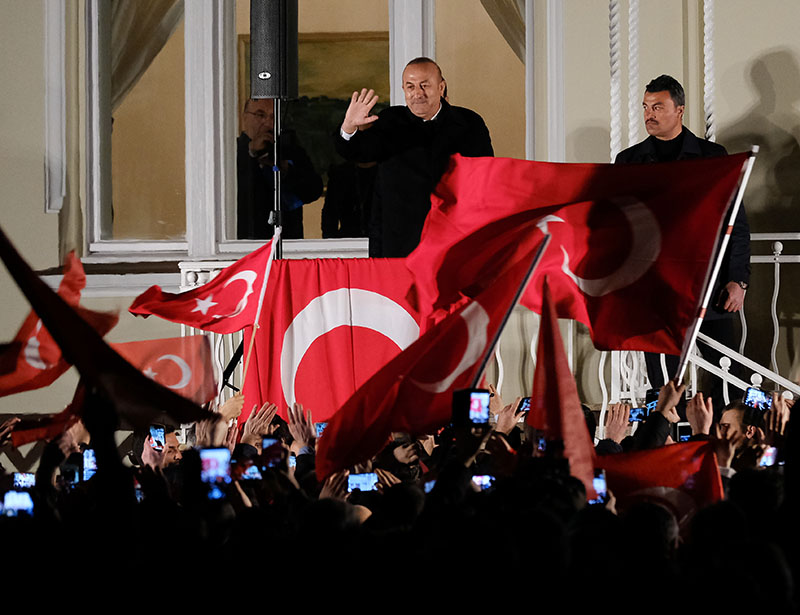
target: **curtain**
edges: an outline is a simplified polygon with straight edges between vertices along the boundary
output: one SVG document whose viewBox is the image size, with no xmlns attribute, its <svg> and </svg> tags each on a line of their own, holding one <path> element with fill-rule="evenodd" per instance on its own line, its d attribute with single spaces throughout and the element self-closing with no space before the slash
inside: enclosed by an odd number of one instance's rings
<svg viewBox="0 0 800 615">
<path fill-rule="evenodd" d="M 183 16 L 183 0 L 111 0 L 111 102 L 112 112 L 117 109 L 128 93 L 138 81 L 175 30 Z"/>
<path fill-rule="evenodd" d="M 525 59 L 525 0 L 481 0 L 481 4 L 511 48 L 520 60 L 524 63 Z"/>
</svg>

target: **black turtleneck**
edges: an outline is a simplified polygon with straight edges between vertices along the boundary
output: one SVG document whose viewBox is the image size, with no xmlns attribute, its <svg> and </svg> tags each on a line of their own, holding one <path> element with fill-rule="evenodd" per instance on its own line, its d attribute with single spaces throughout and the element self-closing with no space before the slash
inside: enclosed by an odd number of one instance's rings
<svg viewBox="0 0 800 615">
<path fill-rule="evenodd" d="M 659 162 L 668 162 L 677 160 L 682 149 L 684 137 L 683 129 L 678 136 L 670 140 L 664 140 L 653 137 L 652 141 L 655 148 L 655 153 L 656 157 Z"/>
</svg>

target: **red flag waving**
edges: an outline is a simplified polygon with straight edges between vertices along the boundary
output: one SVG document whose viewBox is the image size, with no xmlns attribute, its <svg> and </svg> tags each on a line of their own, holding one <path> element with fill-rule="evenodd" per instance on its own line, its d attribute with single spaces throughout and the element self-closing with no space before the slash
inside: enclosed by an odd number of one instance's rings
<svg viewBox="0 0 800 615">
<path fill-rule="evenodd" d="M 716 458 L 712 443 L 706 441 L 681 443 L 650 450 L 597 457 L 595 463 L 596 467 L 605 469 L 608 488 L 617 498 L 617 507 L 621 510 L 641 499 L 655 500 L 671 509 L 682 525 L 700 508 L 722 499 L 723 489 Z"/>
<path fill-rule="evenodd" d="M 748 155 L 740 154 L 726 157 L 650 165 L 560 164 L 497 158 L 466 158 L 455 156 L 432 196 L 432 208 L 424 226 L 419 247 L 406 260 L 415 277 L 417 296 L 442 307 L 458 299 L 464 290 L 461 277 L 439 273 L 455 269 L 464 252 L 457 249 L 464 236 L 489 223 L 512 217 L 526 211 L 539 214 L 539 229 L 554 237 L 521 303 L 540 313 L 543 279 L 547 274 L 559 317 L 576 319 L 589 326 L 596 348 L 640 350 L 680 354 L 686 330 L 695 318 L 724 216 Z M 473 269 L 480 269 L 480 259 L 491 256 L 479 252 L 471 256 Z"/>
<path fill-rule="evenodd" d="M 548 280 L 544 279 L 542 313 L 539 331 L 536 365 L 534 375 L 530 409 L 526 420 L 529 425 L 545 432 L 547 439 L 564 441 L 564 457 L 569 460 L 571 474 L 582 481 L 586 488 L 588 500 L 596 497 L 593 482 L 594 445 L 585 421 L 576 385 L 567 361 L 554 304 L 550 296 Z"/>
<path fill-rule="evenodd" d="M 393 430 L 415 434 L 429 433 L 450 421 L 453 392 L 472 385 L 493 347 L 507 313 L 514 305 L 520 287 L 527 281 L 533 256 L 526 261 L 520 260 L 517 265 L 498 278 L 483 292 L 435 325 L 418 340 L 388 363 L 354 394 L 330 420 L 323 437 L 319 441 L 316 463 L 317 475 L 322 479 L 337 471 L 363 461 L 379 452 Z"/>
<path fill-rule="evenodd" d="M 159 286 L 153 286 L 136 298 L 128 309 L 132 314 L 145 317 L 155 315 L 167 320 L 218 333 L 233 333 L 255 322 L 258 301 L 267 268 L 273 257 L 273 239 L 266 244 L 223 270 L 214 279 L 201 286 L 179 294 L 163 292 Z"/>
<path fill-rule="evenodd" d="M 246 403 L 245 414 L 255 405 L 269 401 L 277 404 L 284 418 L 287 406 L 298 400 L 313 411 L 315 420 L 325 422 L 372 374 L 419 337 L 418 316 L 405 299 L 412 281 L 403 259 L 314 259 L 310 260 L 279 260 L 274 262 L 264 301 L 264 305 L 244 388 Z M 245 357 L 249 349 L 250 333 L 245 333 Z"/>
<path fill-rule="evenodd" d="M 145 377 L 107 345 L 99 334 L 39 278 L 35 274 L 9 241 L 4 232 L 0 229 L 0 256 L 9 272 L 47 328 L 62 351 L 66 359 L 78 369 L 88 389 L 95 387 L 111 401 L 119 414 L 128 420 L 134 428 L 146 426 L 165 414 L 180 422 L 189 422 L 209 418 L 210 413 L 177 394 Z"/>
<path fill-rule="evenodd" d="M 169 389 L 199 404 L 206 403 L 216 395 L 217 390 L 211 358 L 211 349 L 208 339 L 204 334 L 174 338 L 140 341 L 116 344 L 111 345 L 120 355 L 150 378 Z"/>
<path fill-rule="evenodd" d="M 14 369 L 0 376 L 0 396 L 41 388 L 50 385 L 69 368 L 69 363 L 63 358 L 61 350 L 47 330 L 42 326 L 42 322 L 32 310 L 23 323 L 15 338 L 15 343 L 7 351 L 9 355 L 6 359 L 14 364 Z M 65 262 L 63 278 L 59 286 L 58 293 L 86 321 L 102 336 L 112 329 L 118 321 L 118 315 L 114 313 L 102 313 L 79 307 L 81 293 L 86 284 L 86 278 L 80 260 L 70 251 Z"/>
</svg>

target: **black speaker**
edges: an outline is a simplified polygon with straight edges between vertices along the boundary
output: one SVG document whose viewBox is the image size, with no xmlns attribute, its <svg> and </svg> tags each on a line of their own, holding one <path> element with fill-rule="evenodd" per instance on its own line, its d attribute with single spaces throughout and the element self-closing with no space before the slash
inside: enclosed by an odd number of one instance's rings
<svg viewBox="0 0 800 615">
<path fill-rule="evenodd" d="M 251 99 L 271 98 L 289 99 L 298 97 L 298 0 L 250 0 L 250 61 Z"/>
</svg>

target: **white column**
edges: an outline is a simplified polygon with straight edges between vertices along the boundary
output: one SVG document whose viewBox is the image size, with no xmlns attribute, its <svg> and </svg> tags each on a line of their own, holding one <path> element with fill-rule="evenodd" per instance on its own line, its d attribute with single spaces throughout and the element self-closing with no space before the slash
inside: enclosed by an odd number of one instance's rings
<svg viewBox="0 0 800 615">
<path fill-rule="evenodd" d="M 389 0 L 390 48 L 390 100 L 392 105 L 404 105 L 405 99 L 400 84 L 404 67 L 411 60 L 417 57 L 425 56 L 435 60 L 435 0 Z"/>
</svg>

